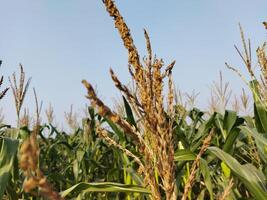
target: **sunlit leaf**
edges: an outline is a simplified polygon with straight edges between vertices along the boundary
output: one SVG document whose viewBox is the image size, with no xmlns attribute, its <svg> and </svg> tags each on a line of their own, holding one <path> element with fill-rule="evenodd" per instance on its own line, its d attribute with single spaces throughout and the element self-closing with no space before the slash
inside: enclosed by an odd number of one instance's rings
<svg viewBox="0 0 267 200">
<path fill-rule="evenodd" d="M 127 192 L 125 193 L 131 192 L 135 192 L 139 193 L 150 194 L 150 191 L 140 186 L 132 185 L 128 185 L 117 183 L 108 182 L 96 183 L 87 183 L 84 182 L 77 184 L 66 190 L 62 192 L 61 193 L 62 197 L 73 196 L 78 196 L 79 194 L 80 193 L 85 191 L 88 192 Z"/>
<path fill-rule="evenodd" d="M 13 168 L 13 164 L 17 151 L 19 142 L 16 140 L 8 138 L 1 138 L 0 136 L 0 198 L 1 200 L 6 189 L 6 187 L 11 177 L 11 172 Z"/>
</svg>

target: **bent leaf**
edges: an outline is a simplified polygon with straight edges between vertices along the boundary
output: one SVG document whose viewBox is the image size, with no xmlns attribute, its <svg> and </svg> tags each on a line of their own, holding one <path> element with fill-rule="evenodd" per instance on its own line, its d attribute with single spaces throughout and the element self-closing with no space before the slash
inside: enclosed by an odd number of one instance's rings
<svg viewBox="0 0 267 200">
<path fill-rule="evenodd" d="M 216 147 L 210 147 L 209 146 L 208 151 L 217 157 L 225 163 L 235 174 L 244 184 L 256 200 L 266 200 L 267 194 L 267 190 L 265 186 L 266 184 L 266 179 L 263 173 L 250 164 L 242 165 L 234 158 L 229 154 Z"/>
<path fill-rule="evenodd" d="M 89 183 L 81 182 L 62 192 L 61 191 L 61 196 L 64 197 L 69 196 L 67 195 L 74 196 L 72 195 L 77 196 L 82 192 L 84 191 L 89 192 L 127 192 L 125 193 L 131 192 L 142 193 L 146 194 L 150 194 L 150 191 L 147 189 L 140 186 L 132 185 L 127 185 L 119 183 L 106 182 L 96 183 Z"/>
</svg>

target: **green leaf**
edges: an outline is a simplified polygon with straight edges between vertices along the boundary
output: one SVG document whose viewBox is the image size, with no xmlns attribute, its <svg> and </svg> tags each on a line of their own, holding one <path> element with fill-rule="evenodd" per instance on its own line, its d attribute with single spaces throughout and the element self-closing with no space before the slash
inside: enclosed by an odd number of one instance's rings
<svg viewBox="0 0 267 200">
<path fill-rule="evenodd" d="M 256 140 L 257 140 L 262 143 L 266 146 L 267 146 L 267 138 L 263 136 L 266 135 L 267 137 L 267 134 L 259 134 L 256 129 L 253 129 L 246 126 L 241 126 L 239 127 L 241 130 L 242 131 L 248 135 L 250 135 Z"/>
<path fill-rule="evenodd" d="M 254 120 L 255 119 L 250 116 L 243 116 L 243 118 L 245 122 L 248 127 L 254 127 L 255 125 Z"/>
<path fill-rule="evenodd" d="M 77 159 L 76 158 L 73 162 L 73 172 L 76 182 L 78 180 L 79 170 L 79 164 Z"/>
<path fill-rule="evenodd" d="M 124 137 L 124 133 L 117 127 L 117 125 L 110 120 L 106 118 L 105 119 L 111 128 L 118 137 L 120 141 L 125 141 Z"/>
<path fill-rule="evenodd" d="M 267 116 L 266 107 L 260 102 L 254 104 L 254 108 L 255 122 L 257 129 L 260 133 L 267 132 Z"/>
<path fill-rule="evenodd" d="M 6 189 L 6 187 L 11 177 L 11 171 L 12 173 L 14 159 L 16 155 L 19 143 L 19 141 L 14 139 L 6 138 L 1 138 L 0 136 L 0 198 L 1 200 Z"/>
<path fill-rule="evenodd" d="M 241 126 L 240 128 L 243 132 L 244 133 L 253 137 L 255 140 L 258 152 L 260 156 L 263 161 L 263 162 L 267 163 L 267 150 L 266 152 L 267 146 L 267 134 L 265 133 L 258 133 L 256 129 L 254 128 L 250 128 L 246 126 Z"/>
<path fill-rule="evenodd" d="M 224 117 L 223 126 L 224 130 L 228 131 L 226 132 L 229 133 L 235 124 L 236 120 L 237 120 L 237 116 L 236 112 L 227 110 L 226 109 Z"/>
<path fill-rule="evenodd" d="M 231 173 L 231 169 L 223 162 L 221 162 L 221 163 L 222 170 L 224 174 L 228 179 L 230 177 Z"/>
<path fill-rule="evenodd" d="M 255 123 L 257 130 L 261 133 L 267 132 L 267 113 L 266 106 L 262 101 L 260 97 L 259 84 L 260 83 L 256 80 L 252 80 L 251 82 L 250 80 L 250 89 L 252 90 L 254 102 L 254 109 Z"/>
<path fill-rule="evenodd" d="M 127 192 L 125 193 L 131 192 L 135 192 L 139 193 L 150 194 L 150 191 L 140 186 L 132 185 L 127 185 L 119 183 L 106 182 L 96 183 L 89 183 L 81 182 L 62 192 L 61 191 L 61 195 L 62 197 L 71 196 L 77 196 L 82 192 L 86 191 L 87 192 Z"/>
<path fill-rule="evenodd" d="M 123 95 L 123 100 L 124 104 L 127 117 L 127 120 L 131 125 L 136 126 L 136 124 L 132 110 L 129 104 Z"/>
<path fill-rule="evenodd" d="M 88 112 L 90 116 L 90 119 L 93 120 L 95 116 L 95 112 L 93 107 L 91 106 L 88 107 Z"/>
<path fill-rule="evenodd" d="M 200 193 L 197 198 L 197 200 L 205 200 L 205 195 L 206 189 L 203 189 Z"/>
<path fill-rule="evenodd" d="M 237 128 L 235 128 L 231 130 L 228 135 L 226 139 L 225 143 L 223 147 L 223 150 L 228 153 L 233 152 L 234 148 L 234 144 L 236 140 L 237 139 L 240 132 L 241 131 Z"/>
<path fill-rule="evenodd" d="M 210 147 L 209 146 L 208 151 L 209 152 L 216 156 L 226 164 L 235 174 L 244 184 L 256 200 L 266 200 L 267 195 L 267 191 L 265 185 L 266 183 L 266 179 L 263 173 L 250 164 L 242 165 L 234 158 L 229 154 L 216 147 Z"/>
<path fill-rule="evenodd" d="M 203 140 L 208 134 L 212 127 L 214 127 L 215 119 L 215 118 L 217 114 L 218 113 L 214 113 L 209 119 L 200 125 L 197 132 L 194 137 L 192 141 L 192 146 L 191 144 L 190 150 L 194 152 L 202 143 L 203 142 L 202 138 Z"/>
<path fill-rule="evenodd" d="M 210 195 L 210 199 L 212 200 L 214 199 L 213 194 L 213 189 L 211 179 L 210 172 L 210 168 L 209 170 L 208 164 L 205 160 L 201 158 L 200 161 L 200 170 L 202 175 L 204 179 L 205 185 L 206 186 L 208 190 Z"/>
<path fill-rule="evenodd" d="M 192 152 L 189 150 L 178 150 L 175 154 L 174 158 L 176 162 L 177 161 L 192 161 L 196 159 L 196 155 Z"/>
<path fill-rule="evenodd" d="M 9 138 L 18 139 L 18 137 L 20 130 L 19 130 L 16 128 L 7 128 L 4 132 L 4 136 Z"/>
<path fill-rule="evenodd" d="M 259 100 L 260 95 L 259 86 L 259 82 L 257 80 L 254 80 L 250 81 L 249 85 L 253 95 L 254 102 L 260 102 L 260 98 Z"/>
</svg>

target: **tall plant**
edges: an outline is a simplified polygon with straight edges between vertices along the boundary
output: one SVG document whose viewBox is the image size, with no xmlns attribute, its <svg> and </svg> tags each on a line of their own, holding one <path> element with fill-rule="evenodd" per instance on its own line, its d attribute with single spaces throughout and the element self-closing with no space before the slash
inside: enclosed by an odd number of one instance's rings
<svg viewBox="0 0 267 200">
<path fill-rule="evenodd" d="M 128 56 L 129 70 L 132 78 L 136 85 L 136 93 L 132 93 L 126 86 L 122 84 L 111 68 L 110 72 L 111 77 L 114 82 L 116 87 L 122 92 L 132 107 L 134 111 L 135 116 L 139 118 L 139 122 L 135 124 L 125 120 L 120 116 L 104 104 L 97 96 L 92 86 L 85 80 L 82 81 L 88 92 L 87 98 L 91 101 L 92 105 L 96 108 L 101 116 L 107 118 L 122 128 L 125 134 L 131 137 L 137 148 L 140 153 L 139 157 L 131 153 L 132 156 L 139 165 L 140 172 L 144 178 L 144 184 L 150 187 L 152 199 L 161 199 L 161 188 L 162 188 L 167 200 L 175 200 L 177 196 L 175 189 L 175 179 L 173 133 L 172 125 L 173 123 L 174 108 L 173 103 L 174 95 L 172 77 L 172 69 L 175 63 L 173 62 L 162 72 L 164 64 L 163 59 L 153 58 L 151 45 L 149 37 L 146 31 L 144 31 L 147 44 L 147 50 L 148 54 L 142 63 L 138 52 L 135 46 L 129 29 L 123 19 L 119 11 L 112 0 L 104 0 L 107 11 L 114 20 L 115 26 L 118 30 L 125 47 L 128 52 Z M 164 101 L 164 97 L 163 90 L 165 77 L 168 79 L 168 88 L 167 107 L 165 110 Z M 104 128 L 99 128 L 98 130 L 103 134 Z M 106 139 L 109 137 L 105 134 Z"/>
</svg>

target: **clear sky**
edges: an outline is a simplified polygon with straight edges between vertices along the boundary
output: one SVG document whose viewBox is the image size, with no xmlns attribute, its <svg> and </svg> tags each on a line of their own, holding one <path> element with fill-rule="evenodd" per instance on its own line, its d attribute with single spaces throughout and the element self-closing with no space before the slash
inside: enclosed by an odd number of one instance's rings
<svg viewBox="0 0 267 200">
<path fill-rule="evenodd" d="M 109 67 L 113 68 L 120 78 L 127 83 L 129 79 L 127 68 L 127 53 L 124 48 L 117 32 L 114 28 L 113 21 L 106 12 L 101 0 L 0 0 L 1 4 L 0 19 L 0 59 L 4 61 L 0 72 L 5 76 L 5 85 L 8 85 L 7 79 L 14 71 L 18 71 L 18 64 L 22 63 L 28 76 L 32 78 L 31 86 L 36 88 L 39 98 L 43 100 L 45 108 L 51 102 L 54 107 L 58 120 L 63 117 L 63 113 L 73 104 L 76 110 L 81 109 L 87 101 L 84 97 L 85 91 L 81 83 L 81 79 L 86 79 L 97 87 L 98 92 L 105 102 L 111 103 L 113 98 L 118 97 L 108 73 Z M 267 34 L 261 23 L 267 20 L 267 0 L 167 0 L 163 1 L 155 0 L 117 0 L 116 3 L 132 32 L 136 45 L 140 50 L 141 55 L 145 52 L 145 41 L 143 35 L 143 28 L 147 29 L 151 37 L 153 49 L 157 56 L 163 58 L 166 64 L 176 59 L 174 74 L 175 83 L 181 90 L 189 92 L 193 90 L 200 92 L 200 104 L 204 106 L 208 100 L 209 86 L 213 80 L 217 79 L 220 70 L 224 73 L 225 79 L 230 81 L 233 87 L 237 92 L 244 85 L 237 76 L 225 68 L 224 63 L 226 61 L 242 69 L 241 62 L 234 49 L 233 44 L 240 45 L 238 22 L 242 24 L 247 36 L 251 38 L 254 50 L 262 41 L 266 41 Z M 12 96 L 10 91 L 6 98 L 0 102 L 6 116 L 6 122 L 14 121 L 15 113 Z M 25 102 L 28 107 L 34 108 L 33 93 L 31 88 Z"/>
</svg>

